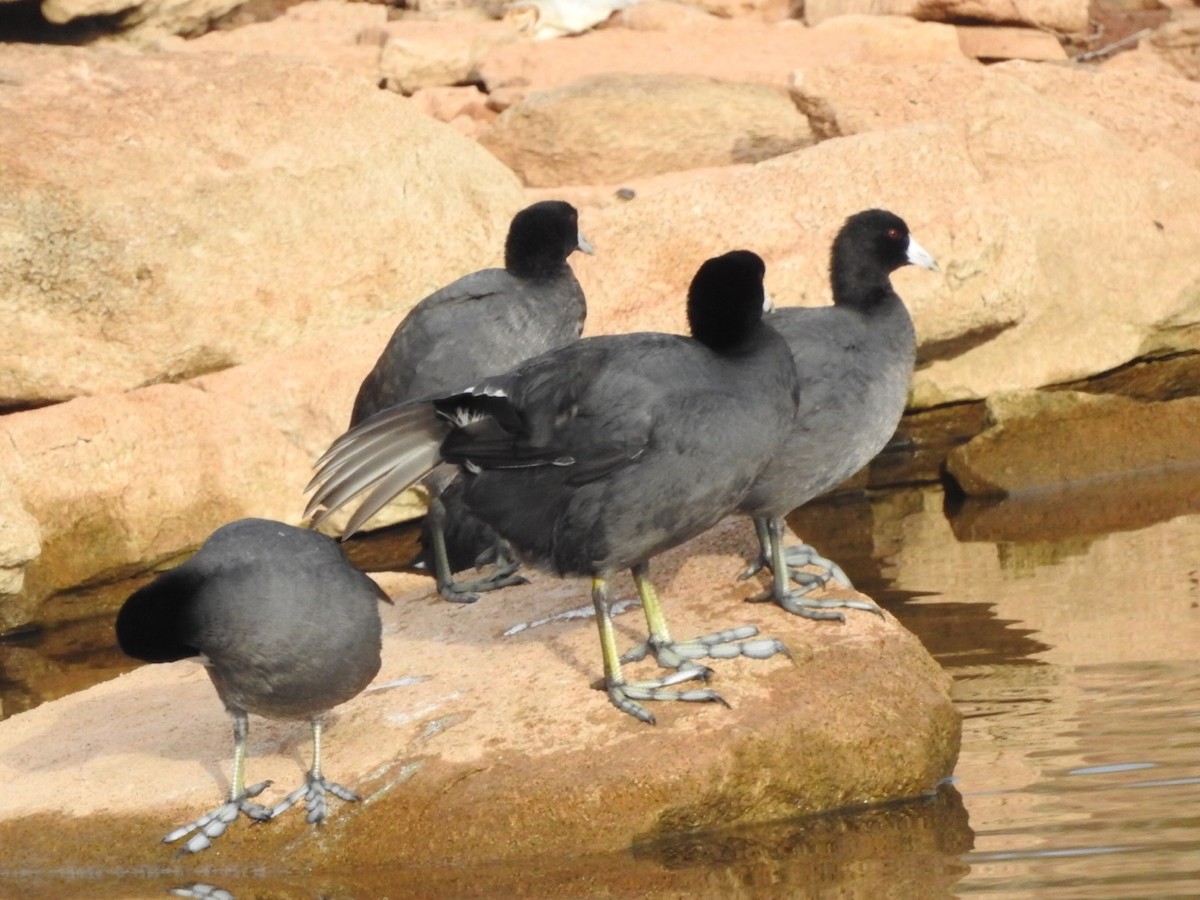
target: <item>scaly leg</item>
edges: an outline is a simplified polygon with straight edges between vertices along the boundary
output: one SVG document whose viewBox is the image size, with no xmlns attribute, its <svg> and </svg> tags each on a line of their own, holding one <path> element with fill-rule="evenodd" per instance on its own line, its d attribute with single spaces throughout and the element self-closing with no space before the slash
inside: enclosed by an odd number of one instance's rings
<svg viewBox="0 0 1200 900">
<path fill-rule="evenodd" d="M 697 664 L 695 660 L 704 658 L 727 659 L 743 656 L 756 659 L 765 659 L 780 653 L 790 657 L 790 653 L 783 643 L 773 638 L 750 639 L 759 633 L 756 626 L 743 626 L 688 640 L 676 642 L 671 639 L 657 593 L 649 577 L 648 563 L 641 563 L 631 570 L 641 599 L 649 630 L 649 637 L 646 642 L 626 653 L 621 662 L 639 661 L 652 653 L 661 667 L 685 670 L 698 669 L 710 675 L 710 670 Z"/>
<path fill-rule="evenodd" d="M 209 847 L 216 838 L 220 837 L 241 812 L 258 823 L 271 819 L 272 811 L 251 801 L 270 785 L 271 781 L 263 781 L 248 788 L 244 787 L 244 780 L 248 726 L 246 713 L 241 710 L 229 710 L 233 720 L 234 748 L 234 762 L 229 796 L 227 802 L 196 820 L 173 831 L 162 839 L 164 843 L 170 843 L 192 834 L 180 853 L 197 853 Z"/>
<path fill-rule="evenodd" d="M 605 677 L 604 682 L 610 701 L 620 710 L 648 724 L 655 724 L 655 717 L 637 701 L 652 701 L 719 702 L 729 706 L 716 692 L 706 688 L 678 691 L 667 690 L 680 682 L 695 680 L 706 680 L 708 670 L 694 665 L 679 670 L 658 681 L 626 683 L 622 671 L 622 661 L 617 651 L 609 603 L 608 581 L 602 576 L 593 576 L 592 592 L 603 657 Z"/>
<path fill-rule="evenodd" d="M 455 581 L 450 568 L 445 536 L 446 507 L 442 500 L 436 496 L 431 498 L 428 514 L 433 547 L 434 574 L 439 594 L 448 601 L 459 603 L 475 603 L 479 598 L 478 592 L 485 592 L 509 586 L 529 583 L 526 578 L 515 573 L 519 565 L 506 555 L 502 560 L 501 545 L 496 546 L 496 567 L 491 575 L 472 581 Z"/>
<path fill-rule="evenodd" d="M 330 781 L 323 777 L 321 770 L 321 750 L 322 720 L 320 714 L 311 718 L 313 745 L 312 766 L 306 777 L 305 783 L 291 792 L 278 804 L 269 811 L 272 818 L 283 813 L 301 799 L 305 798 L 307 811 L 306 820 L 309 824 L 320 824 L 326 816 L 328 811 L 326 791 L 344 800 L 352 802 L 359 799 L 355 793 L 342 785 Z"/>
<path fill-rule="evenodd" d="M 783 520 L 779 518 L 765 520 L 772 574 L 772 586 L 769 590 L 748 599 L 752 602 L 772 601 L 791 613 L 810 619 L 844 621 L 844 615 L 836 610 L 845 608 L 862 610 L 882 615 L 882 611 L 874 603 L 856 600 L 830 599 L 815 600 L 807 596 L 816 584 L 797 591 L 790 588 L 788 582 L 788 574 L 791 570 L 785 558 L 782 538 Z M 824 585 L 827 578 L 819 582 Z M 796 573 L 791 572 L 793 579 Z"/>
</svg>

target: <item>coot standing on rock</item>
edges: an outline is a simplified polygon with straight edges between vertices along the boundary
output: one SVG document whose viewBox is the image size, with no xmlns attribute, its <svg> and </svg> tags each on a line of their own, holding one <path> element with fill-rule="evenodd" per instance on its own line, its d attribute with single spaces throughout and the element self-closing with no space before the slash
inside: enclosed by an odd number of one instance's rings
<svg viewBox="0 0 1200 900">
<path fill-rule="evenodd" d="M 833 306 L 777 309 L 765 320 L 788 341 L 800 381 L 800 403 L 792 431 L 739 506 L 739 511 L 754 518 L 761 550 L 743 578 L 767 567 L 772 571 L 772 587 L 753 600 L 772 600 L 793 613 L 810 618 L 843 620 L 837 606 L 879 612 L 875 605 L 860 601 L 816 600 L 805 595 L 831 575 L 849 584 L 840 568 L 806 544 L 783 553 L 784 515 L 844 481 L 874 458 L 892 437 L 903 413 L 915 361 L 916 337 L 909 313 L 890 283 L 889 274 L 908 263 L 937 271 L 935 259 L 912 238 L 904 221 L 891 212 L 872 208 L 849 217 L 833 242 L 830 264 Z M 794 571 L 793 567 L 814 563 L 826 569 L 825 577 Z M 789 577 L 806 587 L 798 591 L 789 587 Z"/>
<path fill-rule="evenodd" d="M 588 338 L 531 360 L 509 373 L 484 380 L 470 388 L 389 408 L 337 440 L 319 461 L 308 511 L 326 507 L 319 519 L 371 488 L 347 526 L 348 535 L 415 479 L 442 462 L 457 463 L 465 474 L 465 502 L 530 561 L 561 575 L 591 576 L 609 700 L 620 709 L 650 724 L 655 719 L 638 700 L 724 701 L 711 689 L 668 690 L 676 684 L 709 675 L 691 659 L 745 655 L 761 659 L 786 649 L 774 639 L 745 640 L 757 632 L 752 626 L 690 641 L 673 642 L 648 573 L 649 559 L 697 535 L 733 511 L 792 426 L 797 400 L 796 371 L 785 340 L 764 324 L 763 261 L 750 251 L 735 251 L 703 263 L 689 288 L 688 313 L 693 338 L 653 333 Z M 607 586 L 616 570 L 631 568 L 650 628 L 649 645 L 661 664 L 678 669 L 657 682 L 626 683 L 616 649 Z"/>
<path fill-rule="evenodd" d="M 576 249 L 591 253 L 593 249 L 579 231 L 577 211 L 569 203 L 553 200 L 536 203 L 515 214 L 506 238 L 504 268 L 486 269 L 464 276 L 420 301 L 400 324 L 357 394 L 350 423 L 352 428 L 380 410 L 426 394 L 459 388 L 489 375 L 505 372 L 531 357 L 578 340 L 586 317 L 585 296 L 566 260 Z M 431 502 L 422 541 L 424 562 L 433 569 L 440 595 L 454 602 L 474 602 L 478 592 L 523 582 L 502 543 L 461 504 L 446 505 L 440 497 L 456 474 L 452 467 L 441 467 L 425 478 Z M 482 544 L 497 565 L 489 577 L 466 583 L 455 582 L 451 574 L 487 558 L 476 559 L 473 550 Z M 465 536 L 447 551 L 446 534 Z"/>
<path fill-rule="evenodd" d="M 192 558 L 130 595 L 115 620 L 118 643 L 127 655 L 149 662 L 168 662 L 200 655 L 219 696 L 233 720 L 234 761 L 228 802 L 163 838 L 167 843 L 192 835 L 182 850 L 195 853 L 208 847 L 242 813 L 257 821 L 266 821 L 305 798 L 310 823 L 319 823 L 326 815 L 326 791 L 346 800 L 358 799 L 352 791 L 323 777 L 321 770 L 321 715 L 364 690 L 380 668 L 381 628 L 378 602 L 391 602 L 375 582 L 349 563 L 336 542 L 315 532 L 264 519 L 242 519 L 217 529 Z M 309 718 L 312 727 L 313 763 L 304 783 L 272 809 L 252 802 L 271 782 L 244 786 L 248 711 L 270 718 Z"/>
</svg>

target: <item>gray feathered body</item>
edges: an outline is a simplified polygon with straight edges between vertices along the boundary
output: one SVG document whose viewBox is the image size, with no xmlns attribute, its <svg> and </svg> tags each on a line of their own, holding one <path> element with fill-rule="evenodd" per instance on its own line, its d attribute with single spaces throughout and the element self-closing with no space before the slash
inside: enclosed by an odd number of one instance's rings
<svg viewBox="0 0 1200 900">
<path fill-rule="evenodd" d="M 916 338 L 911 318 L 901 299 L 890 292 L 887 300 L 865 309 L 844 305 L 776 310 L 763 319 L 787 340 L 800 376 L 800 401 L 793 429 L 738 508 L 741 513 L 760 518 L 781 517 L 846 480 L 876 456 L 892 437 L 904 411 L 915 361 Z"/>
<path fill-rule="evenodd" d="M 501 268 L 481 270 L 465 276 L 430 295 L 415 306 L 397 328 L 380 358 L 359 389 L 350 423 L 354 426 L 382 409 L 422 395 L 469 386 L 483 377 L 510 370 L 529 358 L 576 341 L 582 330 L 586 313 L 583 290 L 565 262 L 557 274 L 544 278 L 520 278 Z"/>
<path fill-rule="evenodd" d="M 118 616 L 117 631 L 122 648 L 135 657 L 157 662 L 202 654 L 212 681 L 225 707 L 277 718 L 309 717 L 357 696 L 380 668 L 381 626 L 378 604 L 388 598 L 372 580 L 348 562 L 336 542 L 319 533 L 263 519 L 243 519 L 218 529 L 192 558 L 135 593 Z"/>
<path fill-rule="evenodd" d="M 482 469 L 467 480 L 466 497 L 473 511 L 506 538 L 526 560 L 561 574 L 585 575 L 629 567 L 703 532 L 735 508 L 791 427 L 796 401 L 796 375 L 786 343 L 773 331 L 761 325 L 735 354 L 718 354 L 694 340 L 673 335 L 649 334 L 589 338 L 548 357 L 534 360 L 490 384 L 523 419 L 523 436 L 511 443 L 470 434 L 469 426 L 442 444 L 443 458 Z M 524 454 L 572 461 L 568 464 L 507 468 Z"/>
</svg>

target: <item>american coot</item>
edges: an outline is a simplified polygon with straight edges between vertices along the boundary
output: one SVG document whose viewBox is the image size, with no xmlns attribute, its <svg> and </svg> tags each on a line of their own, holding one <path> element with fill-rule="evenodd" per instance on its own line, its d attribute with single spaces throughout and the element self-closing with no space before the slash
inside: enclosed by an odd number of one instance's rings
<svg viewBox="0 0 1200 900">
<path fill-rule="evenodd" d="M 512 219 L 505 245 L 505 268 L 481 270 L 465 276 L 421 300 L 403 320 L 357 393 L 350 423 L 351 428 L 385 408 L 413 398 L 470 384 L 488 375 L 505 372 L 531 357 L 578 340 L 587 310 L 583 292 L 566 260 L 576 248 L 591 254 L 592 247 L 579 231 L 577 211 L 568 202 L 543 200 L 520 211 Z M 462 505 L 447 506 L 440 497 L 456 473 L 450 466 L 435 470 L 424 481 L 430 493 L 430 507 L 423 541 L 422 563 L 433 570 L 441 596 L 454 602 L 474 602 L 478 592 L 523 582 L 502 543 Z M 469 560 L 447 552 L 446 530 L 456 533 L 467 532 L 495 556 L 496 570 L 487 578 L 465 583 L 455 582 L 451 574 L 477 562 L 474 553 Z"/>
<path fill-rule="evenodd" d="M 647 568 L 656 554 L 696 536 L 733 511 L 791 427 L 797 400 L 795 367 L 785 341 L 764 323 L 763 261 L 750 251 L 735 251 L 703 263 L 689 288 L 688 316 L 694 338 L 652 333 L 587 338 L 458 392 L 426 398 L 383 411 L 334 443 L 319 462 L 308 511 L 327 506 L 325 515 L 371 487 L 346 529 L 350 534 L 400 490 L 441 461 L 458 464 L 466 474 L 465 499 L 475 513 L 511 542 L 524 558 L 557 574 L 591 576 L 609 698 L 618 708 L 652 724 L 654 718 L 638 700 L 724 701 L 710 689 L 671 691 L 673 685 L 709 675 L 693 658 L 744 655 L 763 658 L 786 649 L 774 639 L 747 640 L 757 632 L 751 626 L 692 641 L 672 642 Z M 631 568 L 650 628 L 648 646 L 662 665 L 679 669 L 658 682 L 626 683 L 615 644 L 608 597 L 610 576 L 622 568 Z"/>
<path fill-rule="evenodd" d="M 350 564 L 335 541 L 315 532 L 263 519 L 242 519 L 217 529 L 191 559 L 157 578 L 127 598 L 116 619 L 117 642 L 127 655 L 149 662 L 168 662 L 200 655 L 219 696 L 233 720 L 234 761 L 228 802 L 163 838 L 168 843 L 191 835 L 182 851 L 197 852 L 209 847 L 242 812 L 255 821 L 266 821 L 305 798 L 309 823 L 318 823 L 326 816 L 326 791 L 346 800 L 358 799 L 353 792 L 323 777 L 321 770 L 321 716 L 327 710 L 354 697 L 365 688 L 380 668 L 381 630 L 378 602 L 391 602 L 375 582 Z M 304 783 L 272 809 L 252 802 L 271 782 L 244 786 L 248 712 L 272 718 L 309 718 L 312 727 L 313 763 Z"/>
<path fill-rule="evenodd" d="M 800 403 L 792 431 L 739 506 L 739 511 L 754 518 L 760 542 L 760 555 L 743 576 L 750 576 L 765 566 L 772 570 L 772 587 L 753 600 L 773 600 L 792 613 L 811 618 L 844 620 L 836 606 L 880 612 L 877 606 L 860 601 L 816 600 L 804 595 L 831 576 L 848 582 L 840 568 L 805 544 L 785 554 L 782 547 L 783 516 L 822 493 L 836 486 L 869 462 L 891 438 L 904 410 L 915 359 L 915 332 L 907 309 L 890 284 L 889 273 L 909 263 L 937 271 L 935 260 L 912 238 L 903 219 L 890 212 L 872 208 L 849 217 L 832 243 L 830 271 L 834 305 L 825 307 L 777 309 L 765 320 L 788 341 L 801 385 Z M 822 577 L 792 569 L 813 562 L 827 571 Z M 806 589 L 789 589 L 789 575 Z"/>
</svg>

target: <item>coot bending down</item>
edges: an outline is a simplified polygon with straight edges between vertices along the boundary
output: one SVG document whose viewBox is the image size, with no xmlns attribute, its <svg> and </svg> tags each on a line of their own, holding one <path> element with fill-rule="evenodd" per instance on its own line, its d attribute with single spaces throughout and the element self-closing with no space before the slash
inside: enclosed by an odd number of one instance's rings
<svg viewBox="0 0 1200 900">
<path fill-rule="evenodd" d="M 380 669 L 381 627 L 378 602 L 391 602 L 375 582 L 349 563 L 336 542 L 315 532 L 264 519 L 242 519 L 217 529 L 192 558 L 130 595 L 116 618 L 116 634 L 120 646 L 127 655 L 149 662 L 168 662 L 200 655 L 220 699 L 233 719 L 234 761 L 228 802 L 163 838 L 167 843 L 191 835 L 182 851 L 197 852 L 209 847 L 241 813 L 264 822 L 305 798 L 308 823 L 318 823 L 326 816 L 326 791 L 346 800 L 358 799 L 352 791 L 325 778 L 321 771 L 321 714 L 359 694 Z M 244 786 L 248 712 L 272 718 L 308 718 L 312 727 L 313 763 L 304 783 L 272 809 L 252 802 L 271 782 Z"/>
</svg>

